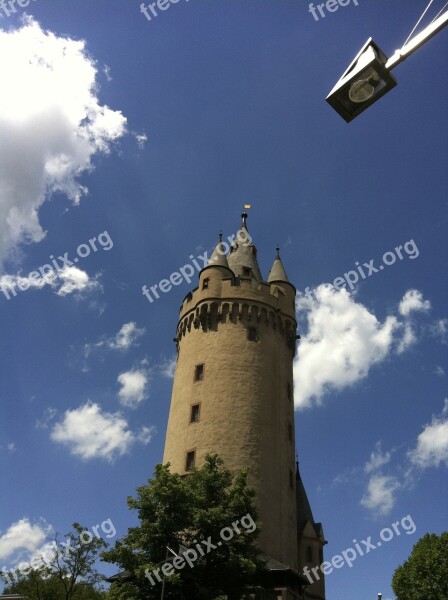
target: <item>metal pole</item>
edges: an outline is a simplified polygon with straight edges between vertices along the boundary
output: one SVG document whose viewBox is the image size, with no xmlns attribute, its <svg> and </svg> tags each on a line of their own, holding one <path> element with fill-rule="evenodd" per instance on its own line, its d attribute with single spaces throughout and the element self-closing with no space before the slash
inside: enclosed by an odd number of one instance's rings
<svg viewBox="0 0 448 600">
<path fill-rule="evenodd" d="M 161 597 L 161 600 L 164 600 L 165 594 L 165 590 L 166 576 L 164 573 L 162 583 Z M 166 550 L 166 555 L 165 562 L 167 561 L 168 557 L 168 547 Z"/>
<path fill-rule="evenodd" d="M 162 586 L 161 596 L 161 600 L 164 600 L 165 592 L 165 587 L 166 577 L 167 576 L 163 575 Z"/>
<path fill-rule="evenodd" d="M 409 42 L 403 46 L 400 50 L 396 50 L 393 56 L 389 59 L 385 65 L 386 69 L 391 70 L 406 59 L 425 43 L 433 37 L 448 24 L 448 11 L 447 11 L 426 28 L 419 34 Z"/>
</svg>

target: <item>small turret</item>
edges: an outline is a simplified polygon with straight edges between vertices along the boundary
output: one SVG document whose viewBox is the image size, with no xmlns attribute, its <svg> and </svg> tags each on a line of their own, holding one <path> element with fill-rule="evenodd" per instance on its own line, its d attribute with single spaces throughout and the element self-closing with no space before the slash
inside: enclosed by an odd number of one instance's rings
<svg viewBox="0 0 448 600">
<path fill-rule="evenodd" d="M 228 264 L 236 276 L 243 277 L 249 277 L 255 280 L 259 283 L 263 280 L 259 267 L 257 259 L 257 251 L 255 246 L 252 242 L 247 228 L 247 213 L 243 212 L 241 216 L 243 220 L 239 234 L 232 244 L 228 258 Z"/>
<path fill-rule="evenodd" d="M 275 282 L 289 282 L 287 275 L 280 257 L 279 251 L 279 247 L 277 245 L 276 250 L 276 257 L 274 261 L 273 265 L 268 277 L 268 283 Z"/>
<path fill-rule="evenodd" d="M 229 268 L 229 265 L 227 260 L 226 253 L 224 246 L 222 242 L 222 234 L 220 231 L 218 239 L 218 242 L 208 262 L 208 266 L 221 266 Z"/>
</svg>

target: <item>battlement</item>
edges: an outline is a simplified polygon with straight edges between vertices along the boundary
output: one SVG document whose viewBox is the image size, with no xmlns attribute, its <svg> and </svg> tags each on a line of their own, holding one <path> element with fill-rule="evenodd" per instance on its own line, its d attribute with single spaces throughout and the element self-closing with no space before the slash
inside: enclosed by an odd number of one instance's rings
<svg viewBox="0 0 448 600">
<path fill-rule="evenodd" d="M 204 301 L 212 301 L 217 302 L 224 301 L 241 303 L 248 302 L 260 305 L 265 305 L 266 309 L 281 313 L 286 317 L 295 320 L 295 297 L 296 291 L 293 285 L 286 282 L 267 282 L 263 281 L 259 283 L 251 277 L 235 276 L 230 269 L 220 266 L 209 266 L 202 270 L 199 277 L 199 286 L 186 295 L 180 309 L 180 322 L 191 311 L 196 309 L 197 305 Z"/>
</svg>

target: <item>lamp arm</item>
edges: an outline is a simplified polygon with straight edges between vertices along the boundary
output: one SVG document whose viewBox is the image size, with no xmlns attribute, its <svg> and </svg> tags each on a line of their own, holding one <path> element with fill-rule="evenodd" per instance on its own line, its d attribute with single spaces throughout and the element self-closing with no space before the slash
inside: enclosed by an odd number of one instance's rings
<svg viewBox="0 0 448 600">
<path fill-rule="evenodd" d="M 395 51 L 394 55 L 388 60 L 385 66 L 389 71 L 405 60 L 419 48 L 433 37 L 448 24 L 448 11 L 447 11 L 405 45 L 400 49 Z"/>
</svg>

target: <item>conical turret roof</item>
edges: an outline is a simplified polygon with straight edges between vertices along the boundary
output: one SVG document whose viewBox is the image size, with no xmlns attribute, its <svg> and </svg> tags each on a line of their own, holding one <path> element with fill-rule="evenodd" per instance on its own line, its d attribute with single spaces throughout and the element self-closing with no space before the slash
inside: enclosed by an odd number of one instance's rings
<svg viewBox="0 0 448 600">
<path fill-rule="evenodd" d="M 227 258 L 229 266 L 236 276 L 247 277 L 251 277 L 260 283 L 263 279 L 259 267 L 257 259 L 257 251 L 255 246 L 252 241 L 247 228 L 247 213 L 243 211 L 242 217 L 243 221 L 240 229 L 231 247 Z"/>
<path fill-rule="evenodd" d="M 268 277 L 268 282 L 280 281 L 289 282 L 287 275 L 280 257 L 279 250 L 279 246 L 276 249 L 276 257 L 273 264 L 272 268 Z"/>
<path fill-rule="evenodd" d="M 208 266 L 223 266 L 229 269 L 229 265 L 228 263 L 224 246 L 222 243 L 222 233 L 219 233 L 218 242 L 208 262 Z"/>
</svg>

